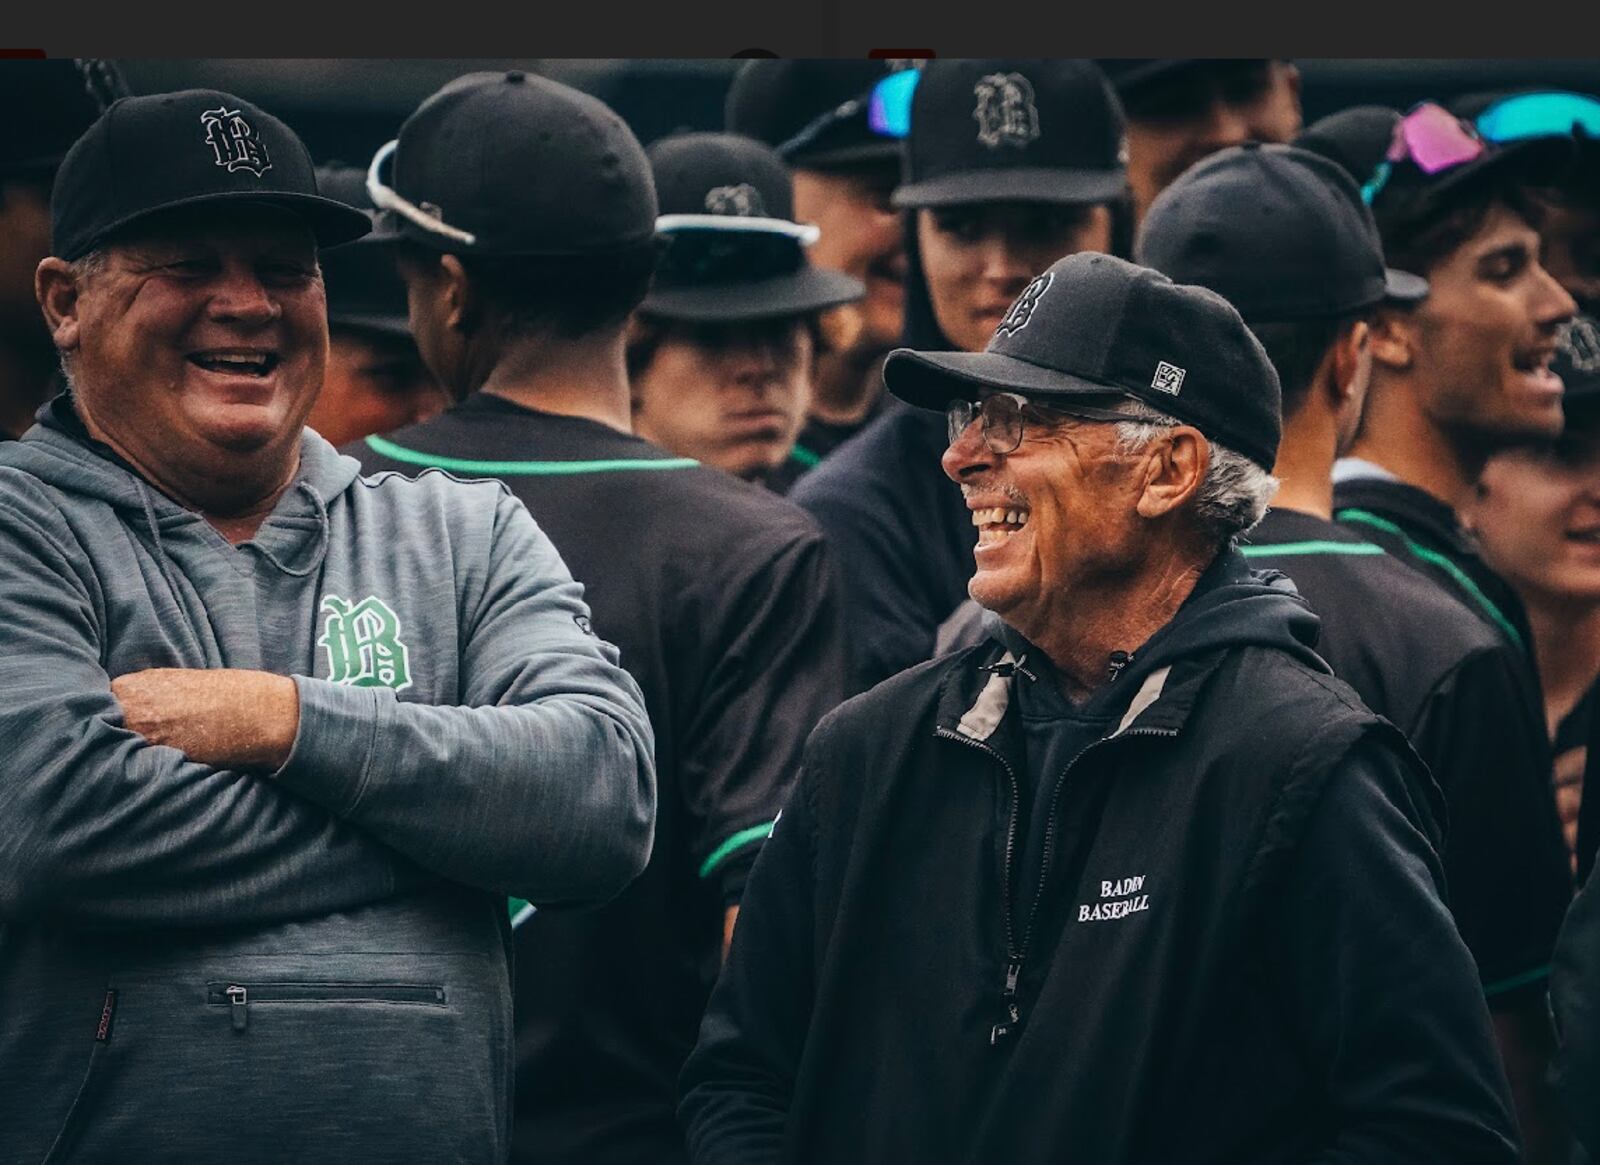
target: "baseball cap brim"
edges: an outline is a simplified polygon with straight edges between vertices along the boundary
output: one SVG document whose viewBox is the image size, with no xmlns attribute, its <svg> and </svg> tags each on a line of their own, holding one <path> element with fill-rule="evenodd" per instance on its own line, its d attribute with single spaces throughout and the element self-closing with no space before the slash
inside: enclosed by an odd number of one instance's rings
<svg viewBox="0 0 1600 1165">
<path fill-rule="evenodd" d="M 664 318 L 696 322 L 737 322 L 807 314 L 859 300 L 865 295 L 865 285 L 855 278 L 825 268 L 805 267 L 798 271 L 759 280 L 654 288 L 639 307 L 642 312 Z"/>
<path fill-rule="evenodd" d="M 848 145 L 811 151 L 801 150 L 785 157 L 785 161 L 794 169 L 812 169 L 819 170 L 846 169 L 876 165 L 899 165 L 902 149 L 900 140 L 874 136 L 871 140 Z"/>
<path fill-rule="evenodd" d="M 155 216 L 182 209 L 196 209 L 209 205 L 245 206 L 262 205 L 277 207 L 290 211 L 306 221 L 320 249 L 350 242 L 369 234 L 373 224 L 366 213 L 337 201 L 319 196 L 289 192 L 253 191 L 228 191 L 211 193 L 173 200 L 141 210 L 107 224 L 91 237 L 80 242 L 74 255 L 62 257 L 74 260 L 127 228 Z"/>
<path fill-rule="evenodd" d="M 942 412 L 952 399 L 976 400 L 983 389 L 1009 390 L 1031 395 L 1076 398 L 1133 397 L 1126 389 L 1050 369 L 1010 356 L 993 352 L 924 352 L 901 348 L 889 353 L 883 371 L 885 383 L 891 394 L 917 407 Z"/>
<path fill-rule="evenodd" d="M 953 173 L 899 187 L 892 195 L 892 205 L 904 208 L 922 208 L 1003 202 L 1032 202 L 1074 205 L 1098 204 L 1118 199 L 1126 190 L 1126 176 L 1121 170 L 1102 171 L 1023 167 L 975 170 Z"/>
<path fill-rule="evenodd" d="M 1386 267 L 1384 274 L 1385 281 L 1383 302 L 1402 304 L 1416 304 L 1426 299 L 1430 291 L 1430 286 L 1427 280 L 1420 276 L 1393 268 Z"/>
</svg>

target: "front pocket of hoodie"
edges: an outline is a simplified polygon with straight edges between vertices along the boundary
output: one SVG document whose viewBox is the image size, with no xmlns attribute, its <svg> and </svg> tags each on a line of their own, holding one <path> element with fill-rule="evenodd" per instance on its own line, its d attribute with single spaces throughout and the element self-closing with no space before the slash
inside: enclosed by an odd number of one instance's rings
<svg viewBox="0 0 1600 1165">
<path fill-rule="evenodd" d="M 508 1068 L 495 1045 L 510 1035 L 492 1014 L 498 1000 L 475 975 L 407 974 L 401 959 L 396 962 L 380 979 L 294 973 L 280 976 L 260 964 L 238 968 L 212 967 L 201 982 L 149 981 L 120 984 L 116 1027 L 91 1070 L 66 1128 L 77 1148 L 61 1160 L 111 1164 L 139 1160 L 250 1165 L 296 1160 L 376 1163 L 404 1161 L 496 1162 L 505 1154 L 503 1114 Z"/>
</svg>

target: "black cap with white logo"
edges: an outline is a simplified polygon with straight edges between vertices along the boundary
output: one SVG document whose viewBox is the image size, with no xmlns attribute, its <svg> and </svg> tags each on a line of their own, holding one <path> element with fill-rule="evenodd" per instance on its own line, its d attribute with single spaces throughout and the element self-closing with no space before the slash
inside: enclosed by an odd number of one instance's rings
<svg viewBox="0 0 1600 1165">
<path fill-rule="evenodd" d="M 1563 405 L 1570 410 L 1575 405 L 1591 410 L 1600 405 L 1600 321 L 1586 314 L 1580 314 L 1567 326 L 1551 365 L 1552 370 L 1562 379 L 1564 386 Z"/>
<path fill-rule="evenodd" d="M 938 58 L 926 63 L 912 101 L 910 133 L 903 165 L 903 183 L 892 197 L 895 206 L 929 207 L 1010 201 L 1092 205 L 1118 199 L 1126 187 L 1126 137 L 1122 111 L 1103 73 L 1089 60 L 962 60 Z"/>
<path fill-rule="evenodd" d="M 1336 163 L 1316 153 L 1287 146 L 1250 144 L 1221 151 L 1194 165 L 1156 198 L 1142 223 L 1136 258 L 1179 282 L 1207 287 L 1226 297 L 1248 322 L 1257 323 L 1337 317 L 1385 302 L 1414 303 L 1426 297 L 1429 285 L 1423 278 L 1385 267 L 1379 231 L 1352 178 Z"/>
<path fill-rule="evenodd" d="M 387 335 L 411 337 L 406 287 L 396 267 L 393 248 L 385 245 L 389 240 L 375 232 L 356 241 L 323 251 L 319 258 L 326 290 L 327 312 L 330 326 L 377 332 Z M 336 162 L 317 168 L 317 179 L 320 191 L 375 218 L 376 212 L 365 189 L 366 170 Z"/>
<path fill-rule="evenodd" d="M 1112 397 L 1129 397 L 1199 429 L 1205 436 L 1271 470 L 1281 435 L 1281 390 L 1272 362 L 1236 310 L 1214 291 L 1176 283 L 1156 271 L 1107 255 L 1082 251 L 1058 261 L 1022 291 L 982 353 L 893 351 L 883 372 L 890 392 L 919 407 L 943 410 L 951 399 L 977 399 L 985 389 L 1017 392 L 1065 407 Z"/>
<path fill-rule="evenodd" d="M 628 126 L 606 103 L 568 86 L 524 71 L 463 74 L 432 95 L 403 123 L 397 140 L 378 150 L 369 172 L 369 190 L 377 207 L 393 214 L 393 225 L 404 238 L 443 252 L 508 256 L 559 256 L 615 252 L 651 239 L 658 205 L 645 152 Z"/>
<path fill-rule="evenodd" d="M 792 176 L 777 153 L 761 142 L 736 134 L 690 133 L 671 136 L 654 143 L 648 152 L 662 208 L 656 227 L 665 247 L 650 294 L 639 309 L 644 313 L 670 319 L 735 322 L 806 314 L 860 299 L 866 290 L 860 281 L 840 273 L 815 267 L 806 260 L 804 248 L 818 237 L 818 228 L 794 222 Z"/>
<path fill-rule="evenodd" d="M 372 228 L 369 219 L 359 211 L 319 194 L 311 158 L 298 136 L 283 122 L 241 98 L 215 90 L 187 90 L 119 99 L 76 141 L 61 164 L 52 193 L 52 251 L 60 259 L 78 259 L 114 234 L 159 212 L 218 205 L 272 204 L 295 212 L 306 221 L 321 246 L 332 246 L 364 235 Z"/>
</svg>

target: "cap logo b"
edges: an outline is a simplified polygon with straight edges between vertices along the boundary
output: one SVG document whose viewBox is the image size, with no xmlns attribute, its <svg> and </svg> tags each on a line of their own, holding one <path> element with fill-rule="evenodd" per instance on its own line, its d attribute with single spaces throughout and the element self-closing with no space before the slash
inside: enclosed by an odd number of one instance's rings
<svg viewBox="0 0 1600 1165">
<path fill-rule="evenodd" d="M 1569 325 L 1562 339 L 1561 344 L 1575 370 L 1586 373 L 1600 371 L 1600 331 L 1593 320 L 1585 316 L 1578 316 Z"/>
<path fill-rule="evenodd" d="M 759 191 L 749 183 L 734 184 L 712 188 L 705 197 L 705 208 L 708 213 L 746 217 L 766 215 L 764 202 Z"/>
<path fill-rule="evenodd" d="M 1153 389 L 1176 396 L 1180 390 L 1186 374 L 1186 369 L 1163 361 L 1159 361 L 1151 383 Z"/>
<path fill-rule="evenodd" d="M 1031 83 L 1019 72 L 989 74 L 979 79 L 975 86 L 976 107 L 973 115 L 978 124 L 978 141 L 989 148 L 998 148 L 1003 145 L 1025 147 L 1040 136 L 1038 113 Z"/>
<path fill-rule="evenodd" d="M 214 151 L 216 165 L 231 173 L 241 169 L 249 171 L 259 178 L 272 166 L 269 156 L 255 129 L 242 115 L 240 111 L 219 107 L 203 112 L 200 119 L 206 131 L 206 141 Z"/>
<path fill-rule="evenodd" d="M 995 338 L 1012 335 L 1024 328 L 1030 321 L 1038 302 L 1053 280 L 1053 273 L 1046 272 L 1033 280 L 1017 297 L 996 329 Z"/>
</svg>

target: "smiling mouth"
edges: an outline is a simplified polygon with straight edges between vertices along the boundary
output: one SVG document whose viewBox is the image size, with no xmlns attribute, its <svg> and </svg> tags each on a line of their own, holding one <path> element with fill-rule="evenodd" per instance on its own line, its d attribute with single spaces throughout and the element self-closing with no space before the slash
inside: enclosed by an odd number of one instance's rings
<svg viewBox="0 0 1600 1165">
<path fill-rule="evenodd" d="M 209 351 L 190 354 L 187 358 L 190 363 L 209 372 L 227 375 L 264 378 L 270 375 L 281 362 L 280 356 L 273 352 Z"/>
<path fill-rule="evenodd" d="M 990 507 L 972 510 L 971 515 L 972 524 L 979 530 L 978 547 L 993 546 L 1005 541 L 1026 525 L 1028 518 L 1028 510 L 1002 507 Z"/>
<path fill-rule="evenodd" d="M 1540 348 L 1515 354 L 1512 360 L 1512 366 L 1519 373 L 1537 379 L 1559 383 L 1559 379 L 1550 367 L 1556 351 L 1552 348 Z"/>
</svg>

